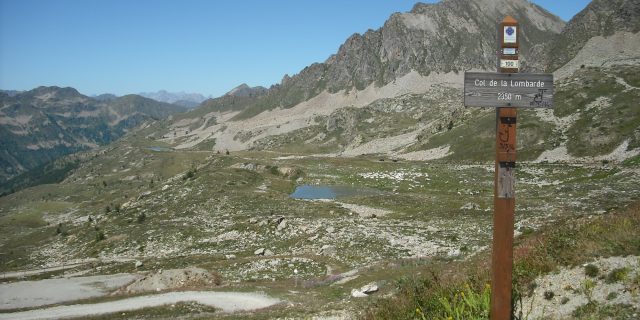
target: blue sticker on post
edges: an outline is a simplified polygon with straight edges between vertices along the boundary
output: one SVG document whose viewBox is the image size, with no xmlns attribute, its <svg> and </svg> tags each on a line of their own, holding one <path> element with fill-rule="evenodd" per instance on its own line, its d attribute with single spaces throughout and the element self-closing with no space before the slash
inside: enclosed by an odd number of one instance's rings
<svg viewBox="0 0 640 320">
<path fill-rule="evenodd" d="M 504 26 L 504 35 L 503 40 L 504 38 L 504 43 L 516 43 L 517 33 L 517 27 L 515 26 Z"/>
</svg>

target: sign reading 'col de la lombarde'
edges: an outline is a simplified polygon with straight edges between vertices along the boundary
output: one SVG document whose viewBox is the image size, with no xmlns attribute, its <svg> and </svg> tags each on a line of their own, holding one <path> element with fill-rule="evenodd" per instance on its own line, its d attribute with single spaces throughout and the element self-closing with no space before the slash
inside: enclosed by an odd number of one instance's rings
<svg viewBox="0 0 640 320">
<path fill-rule="evenodd" d="M 553 74 L 534 74 L 500 73 L 466 72 L 464 82 L 464 105 L 478 107 L 517 107 L 540 108 L 553 108 Z"/>
</svg>

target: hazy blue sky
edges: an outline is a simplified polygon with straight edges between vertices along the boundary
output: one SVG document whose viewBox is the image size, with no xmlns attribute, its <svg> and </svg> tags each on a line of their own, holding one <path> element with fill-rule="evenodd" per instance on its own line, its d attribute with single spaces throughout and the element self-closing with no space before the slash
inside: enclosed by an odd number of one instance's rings
<svg viewBox="0 0 640 320">
<path fill-rule="evenodd" d="M 196 92 L 208 95 L 219 96 L 241 83 L 268 86 L 279 82 L 285 73 L 292 75 L 313 62 L 323 62 L 353 33 L 379 28 L 392 13 L 410 11 L 416 0 L 264 0 L 245 1 L 241 0 L 184 0 L 180 1 L 146 0 L 0 0 L 0 89 L 28 90 L 41 85 L 71 86 L 86 94 L 114 93 L 118 95 L 163 89 L 174 91 Z M 589 0 L 534 0 L 540 5 L 566 21 L 586 6 Z"/>
</svg>

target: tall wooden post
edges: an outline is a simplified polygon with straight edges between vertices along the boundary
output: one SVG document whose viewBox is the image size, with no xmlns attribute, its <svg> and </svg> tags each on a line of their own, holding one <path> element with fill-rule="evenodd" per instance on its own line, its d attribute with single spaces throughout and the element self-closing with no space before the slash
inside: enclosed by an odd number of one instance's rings
<svg viewBox="0 0 640 320">
<path fill-rule="evenodd" d="M 496 150 L 494 194 L 493 236 L 492 257 L 492 283 L 490 316 L 492 320 L 503 320 L 510 319 L 512 312 L 512 284 L 515 193 L 516 136 L 517 109 L 512 107 L 498 107 L 496 111 Z M 499 73 L 517 73 L 519 69 L 518 50 L 519 46 L 518 35 L 519 27 L 517 21 L 508 15 L 500 24 L 499 31 L 500 46 L 499 57 Z"/>
</svg>

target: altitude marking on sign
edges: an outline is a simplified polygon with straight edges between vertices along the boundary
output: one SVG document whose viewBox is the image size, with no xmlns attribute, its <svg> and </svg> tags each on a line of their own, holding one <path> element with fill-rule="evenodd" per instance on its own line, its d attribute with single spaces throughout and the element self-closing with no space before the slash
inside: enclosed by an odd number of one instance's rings
<svg viewBox="0 0 640 320">
<path fill-rule="evenodd" d="M 508 15 L 500 25 L 498 34 L 500 41 L 498 60 L 499 73 L 466 72 L 464 84 L 464 104 L 468 107 L 496 107 L 496 152 L 494 186 L 494 202 L 492 260 L 492 282 L 490 316 L 492 320 L 511 320 L 512 310 L 512 295 L 513 244 L 515 205 L 516 132 L 518 107 L 538 108 L 542 107 L 553 108 L 553 76 L 549 74 L 518 74 L 520 66 L 518 58 L 519 48 L 519 27 L 517 21 Z"/>
</svg>

